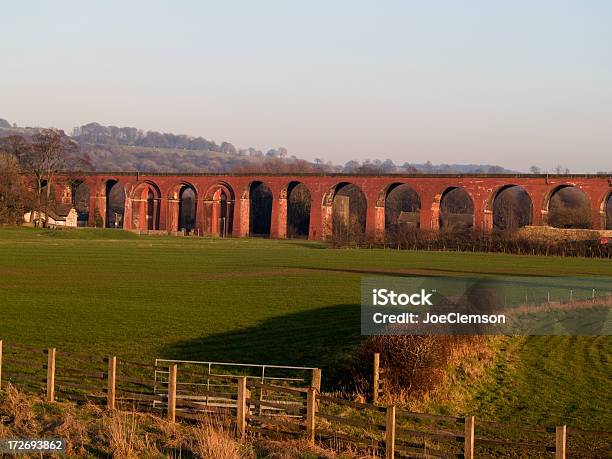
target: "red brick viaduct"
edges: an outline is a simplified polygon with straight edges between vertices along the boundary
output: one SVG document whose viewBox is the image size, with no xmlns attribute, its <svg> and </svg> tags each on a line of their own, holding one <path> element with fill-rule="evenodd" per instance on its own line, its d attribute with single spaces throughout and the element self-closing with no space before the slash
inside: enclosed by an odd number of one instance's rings
<svg viewBox="0 0 612 459">
<path fill-rule="evenodd" d="M 176 174 L 154 173 L 100 173 L 96 172 L 61 176 L 56 183 L 56 191 L 63 203 L 71 203 L 75 184 L 84 184 L 89 189 L 89 226 L 112 226 L 107 217 L 107 204 L 111 187 L 119 185 L 125 194 L 123 228 L 130 230 L 155 230 L 173 232 L 179 230 L 179 209 L 183 191 L 190 188 L 196 197 L 196 232 L 200 234 L 221 234 L 221 221 L 230 223 L 227 233 L 237 237 L 250 236 L 250 194 L 253 186 L 263 182 L 273 193 L 269 237 L 283 238 L 287 237 L 288 195 L 297 183 L 305 185 L 310 193 L 311 203 L 308 239 L 326 239 L 332 235 L 332 205 L 337 192 L 348 184 L 356 185 L 362 192 L 366 201 L 366 236 L 375 239 L 383 238 L 385 227 L 385 200 L 391 189 L 401 184 L 407 185 L 417 193 L 420 201 L 419 223 L 421 229 L 435 230 L 439 228 L 440 205 L 446 193 L 455 188 L 461 188 L 467 192 L 473 203 L 473 229 L 487 231 L 493 228 L 493 203 L 498 193 L 511 186 L 521 186 L 529 196 L 532 208 L 530 219 L 532 225 L 547 225 L 550 197 L 562 188 L 571 186 L 583 190 L 590 202 L 593 229 L 604 229 L 611 224 L 606 221 L 606 206 L 612 192 L 612 178 L 600 175 L 410 175 L 285 174 Z"/>
</svg>

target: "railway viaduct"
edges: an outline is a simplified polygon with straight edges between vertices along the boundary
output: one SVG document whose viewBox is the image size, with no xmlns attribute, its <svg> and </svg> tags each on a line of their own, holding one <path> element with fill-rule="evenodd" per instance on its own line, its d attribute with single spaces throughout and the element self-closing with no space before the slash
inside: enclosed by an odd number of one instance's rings
<svg viewBox="0 0 612 459">
<path fill-rule="evenodd" d="M 155 173 L 92 173 L 61 175 L 54 186 L 57 199 L 67 204 L 73 203 L 76 187 L 86 187 L 88 194 L 88 226 L 115 226 L 109 206 L 110 195 L 115 186 L 124 200 L 121 226 L 125 229 L 175 232 L 181 230 L 181 203 L 187 189 L 195 199 L 195 219 L 194 230 L 199 234 L 224 234 L 240 237 L 250 236 L 252 230 L 253 206 L 258 204 L 251 198 L 255 187 L 265 185 L 271 197 L 271 212 L 269 212 L 268 233 L 271 238 L 286 238 L 288 225 L 288 203 L 291 192 L 300 184 L 307 189 L 310 197 L 310 213 L 306 232 L 309 239 L 326 239 L 332 236 L 332 208 L 334 200 L 344 187 L 352 185 L 362 192 L 366 207 L 365 230 L 366 237 L 380 239 L 385 235 L 385 204 L 390 192 L 398 186 L 406 185 L 418 195 L 418 226 L 422 229 L 439 230 L 441 204 L 448 193 L 457 188 L 464 190 L 471 201 L 473 229 L 485 231 L 493 230 L 493 203 L 501 192 L 511 187 L 519 187 L 529 196 L 531 211 L 527 223 L 533 225 L 547 225 L 549 205 L 553 195 L 564 188 L 574 187 L 582 191 L 588 198 L 593 229 L 604 229 L 612 225 L 606 211 L 612 192 L 612 177 L 599 175 L 433 175 L 418 174 L 410 175 L 288 174 L 177 174 Z"/>
</svg>

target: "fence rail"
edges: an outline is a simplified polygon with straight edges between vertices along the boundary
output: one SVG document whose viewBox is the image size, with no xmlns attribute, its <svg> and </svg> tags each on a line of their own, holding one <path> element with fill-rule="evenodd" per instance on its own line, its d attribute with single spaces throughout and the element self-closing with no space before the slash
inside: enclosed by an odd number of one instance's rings
<svg viewBox="0 0 612 459">
<path fill-rule="evenodd" d="M 266 378 L 245 375 L 217 374 L 178 368 L 183 361 L 157 360 L 155 365 L 121 360 L 114 356 L 102 357 L 59 351 L 54 348 L 44 350 L 18 344 L 7 346 L 0 340 L 0 390 L 9 382 L 24 390 L 42 394 L 49 403 L 57 400 L 90 401 L 106 405 L 108 409 L 128 409 L 153 412 L 174 422 L 179 418 L 188 422 L 201 421 L 210 416 L 231 422 L 240 436 L 249 434 L 270 437 L 304 437 L 310 442 L 335 447 L 345 445 L 389 458 L 402 457 L 461 457 L 472 459 L 478 454 L 492 455 L 492 449 L 517 455 L 538 453 L 551 454 L 557 459 L 572 457 L 589 457 L 594 451 L 602 457 L 612 457 L 612 432 L 591 431 L 561 426 L 546 428 L 507 424 L 477 419 L 473 416 L 459 417 L 413 412 L 395 407 L 352 401 L 320 393 L 321 373 L 317 368 L 282 367 L 286 369 L 307 370 L 312 374 L 307 387 L 288 385 L 305 382 L 303 378 L 279 377 L 266 382 Z M 573 437 L 611 441 L 602 447 L 568 442 Z M 500 432 L 506 433 L 516 431 L 532 437 L 500 438 Z"/>
</svg>

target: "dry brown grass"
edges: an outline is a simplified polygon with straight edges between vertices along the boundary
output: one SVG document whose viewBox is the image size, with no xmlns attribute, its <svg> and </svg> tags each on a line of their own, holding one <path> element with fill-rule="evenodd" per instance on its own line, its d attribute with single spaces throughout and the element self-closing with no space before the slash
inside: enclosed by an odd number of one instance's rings
<svg viewBox="0 0 612 459">
<path fill-rule="evenodd" d="M 164 449 L 177 451 L 180 453 L 188 441 L 188 436 L 185 431 L 186 429 L 181 424 L 175 423 L 162 419 L 155 418 L 155 425 L 159 432 L 159 438 L 162 440 L 161 445 Z"/>
<path fill-rule="evenodd" d="M 255 458 L 254 452 L 250 449 L 249 445 L 239 443 L 235 438 L 232 432 L 223 426 L 213 425 L 209 422 L 205 422 L 194 428 L 193 432 L 195 439 L 192 451 L 199 457 L 203 459 L 240 459 Z"/>
<path fill-rule="evenodd" d="M 346 444 L 338 443 L 334 446 L 334 450 L 323 448 L 319 446 L 311 445 L 304 440 L 292 440 L 276 441 L 269 440 L 260 442 L 259 447 L 262 454 L 268 459 L 295 459 L 297 458 L 304 459 L 374 459 L 380 457 L 347 448 Z"/>
<path fill-rule="evenodd" d="M 40 429 L 40 425 L 37 419 L 36 415 L 28 398 L 17 390 L 14 386 L 9 383 L 4 390 L 5 394 L 2 405 L 0 407 L 0 417 L 4 417 L 8 418 L 12 431 L 16 434 L 26 435 L 32 433 L 37 433 Z"/>
<path fill-rule="evenodd" d="M 52 430 L 55 437 L 64 438 L 66 441 L 66 454 L 78 456 L 86 454 L 86 446 L 89 442 L 89 435 L 86 423 L 79 419 L 77 417 L 74 413 L 66 412 L 60 422 L 58 426 Z"/>
<path fill-rule="evenodd" d="M 237 439 L 233 428 L 224 420 L 212 417 L 206 422 L 195 424 L 172 423 L 151 414 L 117 410 L 109 411 L 89 403 L 79 406 L 73 403 L 46 403 L 37 397 L 24 394 L 8 383 L 0 393 L 0 438 L 61 438 L 66 440 L 66 452 L 68 457 L 107 456 L 120 459 L 172 457 L 170 458 L 197 457 L 204 459 L 254 459 L 258 458 L 291 459 L 319 459 L 361 458 L 366 456 L 345 449 L 342 454 L 310 445 L 304 441 L 288 441 L 272 442 L 257 438 Z"/>
<path fill-rule="evenodd" d="M 137 417 L 134 413 L 126 413 L 118 411 L 114 411 L 104 417 L 102 422 L 106 428 L 106 432 L 110 449 L 114 457 L 128 459 L 140 457 L 144 452 L 147 446 L 143 438 L 139 435 Z"/>
<path fill-rule="evenodd" d="M 547 313 L 557 311 L 568 311 L 586 309 L 590 309 L 602 306 L 612 306 L 612 296 L 602 296 L 584 300 L 577 300 L 569 302 L 555 302 L 536 304 L 525 304 L 517 307 L 506 313 L 508 315 L 519 315 L 528 314 Z"/>
</svg>

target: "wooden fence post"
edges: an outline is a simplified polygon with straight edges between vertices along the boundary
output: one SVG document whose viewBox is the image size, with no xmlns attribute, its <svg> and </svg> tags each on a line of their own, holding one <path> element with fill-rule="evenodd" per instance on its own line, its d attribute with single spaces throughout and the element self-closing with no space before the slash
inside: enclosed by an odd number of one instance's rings
<svg viewBox="0 0 612 459">
<path fill-rule="evenodd" d="M 307 396 L 307 413 L 306 418 L 307 440 L 310 444 L 314 444 L 315 440 L 315 420 L 317 408 L 317 402 L 316 398 L 318 393 L 316 388 L 312 387 L 308 389 Z"/>
<path fill-rule="evenodd" d="M 2 383 L 2 361 L 3 343 L 1 339 L 0 342 L 0 389 L 1 391 Z"/>
<path fill-rule="evenodd" d="M 107 409 L 111 410 L 115 408 L 116 388 L 116 366 L 117 360 L 116 356 L 112 356 L 108 358 L 107 391 Z"/>
<path fill-rule="evenodd" d="M 247 388 L 247 378 L 243 376 L 244 377 L 238 377 L 237 386 L 237 420 L 236 418 L 238 432 L 241 437 L 246 436 L 247 412 L 247 399 L 249 395 L 249 392 Z"/>
<path fill-rule="evenodd" d="M 56 352 L 56 348 L 49 348 L 48 351 L 47 374 L 46 398 L 47 402 L 54 402 L 55 398 L 55 374 Z"/>
<path fill-rule="evenodd" d="M 168 419 L 170 422 L 174 423 L 176 418 L 176 401 L 177 379 L 177 364 L 172 364 L 169 368 L 168 391 L 168 407 L 167 411 Z"/>
<path fill-rule="evenodd" d="M 555 459 L 566 459 L 567 455 L 567 429 L 566 425 L 556 426 L 556 434 Z"/>
<path fill-rule="evenodd" d="M 320 394 L 321 390 L 321 379 L 322 381 L 321 373 L 321 369 L 312 369 L 312 378 L 311 387 L 315 389 L 316 389 L 315 402 L 315 410 L 318 411 L 319 407 L 319 401 L 316 397 L 317 394 Z"/>
<path fill-rule="evenodd" d="M 373 402 L 375 405 L 378 401 L 380 381 L 380 353 L 374 353 L 373 372 Z"/>
<path fill-rule="evenodd" d="M 396 420 L 396 406 L 387 406 L 386 417 L 385 442 L 386 459 L 394 459 L 395 455 L 395 442 Z"/>
<path fill-rule="evenodd" d="M 321 369 L 316 368 L 312 370 L 312 378 L 311 387 L 315 388 L 316 389 L 320 392 L 321 388 Z"/>
<path fill-rule="evenodd" d="M 465 425 L 464 448 L 464 459 L 474 459 L 475 439 L 475 416 L 469 416 L 464 419 Z"/>
</svg>

